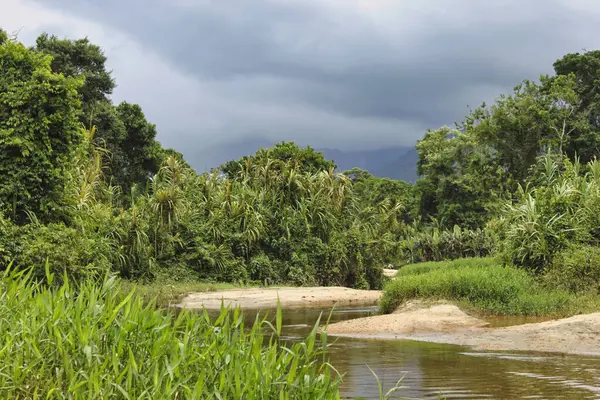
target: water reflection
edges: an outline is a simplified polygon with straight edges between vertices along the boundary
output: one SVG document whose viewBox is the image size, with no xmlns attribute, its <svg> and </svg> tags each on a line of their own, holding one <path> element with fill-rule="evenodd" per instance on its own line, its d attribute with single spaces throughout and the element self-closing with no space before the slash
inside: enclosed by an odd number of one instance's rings
<svg viewBox="0 0 600 400">
<path fill-rule="evenodd" d="M 441 394 L 444 398 L 479 399 L 523 399 L 527 398 L 560 399 L 573 399 L 600 398 L 600 358 L 588 356 L 567 356 L 538 353 L 512 352 L 477 352 L 459 346 L 401 340 L 391 341 L 329 337 L 333 341 L 329 353 L 330 361 L 339 371 L 345 374 L 342 389 L 344 397 L 378 399 L 377 382 L 367 365 L 375 372 L 384 385 L 386 391 L 395 385 L 400 378 L 404 378 L 400 385 L 407 387 L 396 394 L 412 398 L 437 399 Z M 283 312 L 283 335 L 287 341 L 298 341 L 308 333 L 321 313 L 323 322 L 329 317 L 330 309 L 324 310 L 290 309 Z M 376 307 L 362 308 L 345 308 L 332 311 L 331 322 L 371 315 L 377 311 Z M 246 311 L 246 319 L 254 321 L 255 313 Z M 275 313 L 272 309 L 268 314 L 274 317 Z"/>
</svg>

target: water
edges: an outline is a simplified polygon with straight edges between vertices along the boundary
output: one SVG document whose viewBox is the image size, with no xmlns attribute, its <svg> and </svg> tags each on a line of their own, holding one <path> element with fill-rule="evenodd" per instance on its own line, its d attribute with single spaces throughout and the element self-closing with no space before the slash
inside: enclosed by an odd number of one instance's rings
<svg viewBox="0 0 600 400">
<path fill-rule="evenodd" d="M 519 352 L 482 352 L 459 346 L 419 342 L 404 340 L 391 341 L 343 338 L 329 337 L 334 342 L 328 353 L 332 364 L 345 375 L 341 395 L 352 398 L 378 399 L 377 383 L 367 365 L 375 372 L 384 385 L 386 391 L 403 378 L 401 385 L 407 387 L 395 393 L 399 396 L 423 399 L 435 399 L 439 398 L 460 399 L 600 399 L 600 357 L 584 356 L 567 356 L 543 353 Z M 330 310 L 302 309 L 288 309 L 283 312 L 283 336 L 290 341 L 300 340 L 310 331 L 321 312 L 327 317 Z M 376 307 L 362 308 L 345 308 L 333 311 L 331 322 L 371 315 L 377 311 Z M 510 320 L 494 321 L 494 325 L 531 322 L 531 320 Z M 246 317 L 253 319 L 255 313 L 246 311 Z M 268 314 L 274 316 L 274 310 Z"/>
</svg>

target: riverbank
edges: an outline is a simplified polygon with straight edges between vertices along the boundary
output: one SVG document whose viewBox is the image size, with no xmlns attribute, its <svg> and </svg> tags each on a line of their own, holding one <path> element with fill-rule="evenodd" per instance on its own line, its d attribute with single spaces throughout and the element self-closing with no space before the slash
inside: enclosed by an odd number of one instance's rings
<svg viewBox="0 0 600 400">
<path fill-rule="evenodd" d="M 600 312 L 537 323 L 533 323 L 500 328 L 489 328 L 486 321 L 467 314 L 454 305 L 442 302 L 426 303 L 417 301 L 410 302 L 392 314 L 361 318 L 332 324 L 327 327 L 328 334 L 340 336 L 375 339 L 395 340 L 402 339 L 469 346 L 477 350 L 501 350 L 550 352 L 574 354 L 592 354 L 600 356 Z"/>
<path fill-rule="evenodd" d="M 239 306 L 243 309 L 263 309 L 276 307 L 278 299 L 282 307 L 286 308 L 309 307 L 323 307 L 359 305 L 376 305 L 382 295 L 382 291 L 353 289 L 342 287 L 284 287 L 280 288 L 262 288 L 236 289 L 210 292 L 194 293 L 183 297 L 177 307 L 192 309 L 219 309 L 222 305 L 235 307 Z"/>
</svg>

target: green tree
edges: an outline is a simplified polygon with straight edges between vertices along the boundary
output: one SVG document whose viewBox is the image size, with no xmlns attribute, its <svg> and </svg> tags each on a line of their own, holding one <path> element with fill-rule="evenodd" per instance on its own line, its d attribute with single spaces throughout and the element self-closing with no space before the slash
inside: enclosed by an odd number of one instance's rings
<svg viewBox="0 0 600 400">
<path fill-rule="evenodd" d="M 105 65 L 106 58 L 101 48 L 89 42 L 87 38 L 75 40 L 63 39 L 43 33 L 36 40 L 35 50 L 52 56 L 51 67 L 54 72 L 61 73 L 67 77 L 84 77 L 84 83 L 79 90 L 84 107 L 92 107 L 97 101 L 107 101 L 109 96 L 115 87 L 115 83 Z M 88 115 L 91 110 L 85 110 Z"/>
<path fill-rule="evenodd" d="M 81 86 L 81 80 L 54 73 L 51 68 L 51 58 L 31 50 L 0 32 L 0 204 L 13 219 L 22 222 L 26 219 L 26 211 L 33 212 L 40 218 L 46 219 L 56 217 L 61 205 L 67 177 L 66 171 L 70 168 L 75 150 L 82 137 L 82 132 L 77 116 L 80 104 L 78 97 L 78 90 Z"/>
<path fill-rule="evenodd" d="M 237 179 L 241 174 L 246 176 L 250 168 L 263 167 L 268 164 L 271 170 L 282 170 L 283 166 L 288 163 L 293 166 L 297 167 L 300 172 L 314 173 L 325 170 L 336 169 L 335 162 L 325 159 L 323 153 L 315 151 L 312 147 L 301 148 L 296 144 L 292 142 L 281 142 L 269 149 L 261 149 L 253 155 L 245 156 L 238 160 L 233 160 L 224 164 L 219 168 L 231 179 Z"/>
<path fill-rule="evenodd" d="M 114 153 L 121 153 L 116 169 L 113 173 L 117 180 L 118 184 L 126 190 L 135 184 L 143 184 L 153 175 L 157 173 L 160 167 L 160 146 L 155 139 L 157 133 L 155 125 L 148 122 L 140 106 L 136 104 L 132 104 L 123 102 L 116 107 L 116 111 L 119 118 L 124 125 L 125 135 L 123 139 L 120 143 L 119 149 Z"/>
<path fill-rule="evenodd" d="M 52 56 L 51 66 L 53 71 L 69 77 L 80 77 L 85 81 L 79 90 L 83 106 L 80 120 L 86 127 L 97 126 L 95 142 L 108 150 L 105 177 L 114 185 L 120 186 L 126 194 L 134 184 L 145 184 L 149 177 L 157 172 L 160 165 L 159 154 L 160 146 L 155 140 L 157 127 L 147 121 L 140 105 L 123 102 L 114 108 L 109 98 L 116 84 L 106 68 L 106 58 L 101 48 L 89 42 L 87 38 L 75 40 L 61 39 L 44 33 L 37 38 L 35 50 Z"/>
<path fill-rule="evenodd" d="M 571 158 L 576 152 L 584 163 L 591 160 L 598 154 L 600 147 L 600 50 L 582 52 L 580 53 L 570 53 L 555 62 L 554 67 L 558 79 L 570 76 L 574 76 L 573 85 L 574 91 L 579 98 L 579 102 L 574 102 L 574 111 L 587 122 L 587 126 L 579 126 L 571 133 L 575 139 L 567 149 Z"/>
</svg>

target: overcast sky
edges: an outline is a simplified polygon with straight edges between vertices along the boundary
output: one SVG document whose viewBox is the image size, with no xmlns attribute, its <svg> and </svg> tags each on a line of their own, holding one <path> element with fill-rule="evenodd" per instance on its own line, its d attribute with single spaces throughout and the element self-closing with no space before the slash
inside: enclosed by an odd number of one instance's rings
<svg viewBox="0 0 600 400">
<path fill-rule="evenodd" d="M 77 38 L 86 36 L 104 49 L 118 86 L 112 98 L 141 104 L 149 120 L 157 124 L 161 143 L 190 155 L 218 145 L 258 138 L 269 141 L 292 140 L 315 147 L 332 147 L 345 150 L 414 144 L 427 130 L 462 119 L 469 105 L 476 106 L 508 91 L 521 80 L 552 72 L 552 62 L 566 53 L 600 48 L 600 2 L 591 0 L 180 0 L 0 0 L 0 27 L 12 32 L 19 31 L 19 40 L 31 44 L 42 30 L 62 37 Z"/>
</svg>

